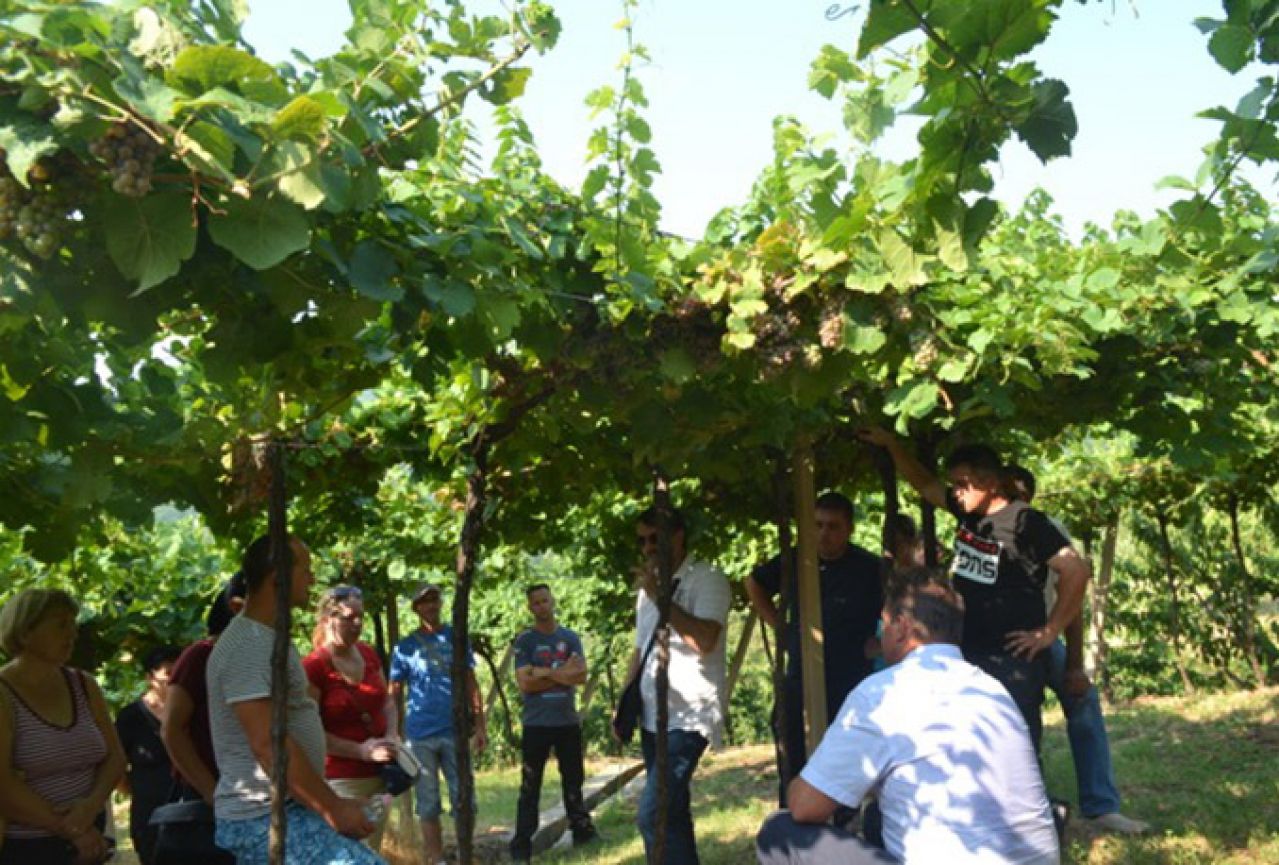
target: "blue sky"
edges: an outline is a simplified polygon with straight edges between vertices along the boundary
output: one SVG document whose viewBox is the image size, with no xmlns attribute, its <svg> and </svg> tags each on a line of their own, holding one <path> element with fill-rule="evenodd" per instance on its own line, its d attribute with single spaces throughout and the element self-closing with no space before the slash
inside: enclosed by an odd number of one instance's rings
<svg viewBox="0 0 1279 865">
<path fill-rule="evenodd" d="M 1202 161 L 1202 147 L 1215 138 L 1218 124 L 1193 117 L 1197 112 L 1220 104 L 1232 107 L 1256 82 L 1254 68 L 1233 77 L 1213 63 L 1193 19 L 1222 16 L 1220 0 L 1107 0 L 1082 4 L 1064 2 L 1061 19 L 1034 58 L 1045 72 L 1068 83 L 1081 127 L 1071 157 L 1042 165 L 1017 141 L 1006 146 L 995 169 L 996 197 L 1015 207 L 1035 186 L 1047 189 L 1073 231 L 1089 220 L 1107 225 L 1116 209 L 1133 209 L 1146 216 L 1175 196 L 1154 187 L 1166 175 L 1193 176 Z M 772 119 L 779 114 L 796 115 L 812 130 L 838 131 L 839 107 L 809 92 L 806 85 L 809 64 L 824 43 L 853 48 L 862 16 L 826 19 L 832 0 L 643 0 L 635 19 L 636 39 L 648 47 L 653 62 L 639 71 L 651 104 L 646 114 L 654 133 L 653 146 L 664 170 L 655 183 L 666 229 L 690 237 L 700 236 L 706 221 L 721 207 L 742 202 L 760 168 L 770 161 Z M 624 37 L 615 27 L 621 5 L 607 0 L 559 0 L 555 5 L 565 29 L 559 45 L 548 55 L 530 60 L 534 73 L 521 105 L 551 175 L 576 187 L 584 175 L 585 142 L 593 125 L 582 99 L 596 85 L 615 82 Z M 315 57 L 336 49 L 351 18 L 345 0 L 255 0 L 246 30 L 249 41 L 269 60 L 284 59 L 291 47 Z M 882 146 L 886 156 L 905 159 L 914 147 L 909 128 L 890 133 Z"/>
</svg>

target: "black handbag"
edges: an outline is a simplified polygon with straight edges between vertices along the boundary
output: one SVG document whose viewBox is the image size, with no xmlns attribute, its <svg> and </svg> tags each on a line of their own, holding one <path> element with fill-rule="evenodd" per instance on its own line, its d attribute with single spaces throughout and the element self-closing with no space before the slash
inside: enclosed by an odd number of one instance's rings
<svg viewBox="0 0 1279 865">
<path fill-rule="evenodd" d="M 216 823 L 213 809 L 202 798 L 173 802 L 157 807 L 150 817 L 150 825 L 157 828 L 153 862 L 157 865 L 235 865 L 235 856 L 216 845 L 214 839 Z"/>
<path fill-rule="evenodd" d="M 390 762 L 381 764 L 380 773 L 388 794 L 392 796 L 398 796 L 412 787 L 423 770 L 421 765 L 411 750 L 402 744 L 396 744 L 396 758 Z"/>
<path fill-rule="evenodd" d="M 641 683 L 647 659 L 654 645 L 658 629 L 655 627 L 633 676 L 623 689 L 611 721 L 613 732 L 620 742 L 627 745 L 633 737 L 642 715 L 642 698 Z M 672 595 L 680 582 L 676 581 L 672 588 Z"/>
</svg>

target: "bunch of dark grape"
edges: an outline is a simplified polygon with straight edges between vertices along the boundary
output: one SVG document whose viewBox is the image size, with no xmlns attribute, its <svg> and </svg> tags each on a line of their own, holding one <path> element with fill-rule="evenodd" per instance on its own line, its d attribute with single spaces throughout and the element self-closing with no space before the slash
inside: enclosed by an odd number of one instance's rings
<svg viewBox="0 0 1279 865">
<path fill-rule="evenodd" d="M 832 298 L 823 306 L 818 331 L 819 340 L 823 349 L 832 350 L 837 348 L 843 343 L 844 333 L 844 313 L 843 304 L 837 299 Z"/>
<path fill-rule="evenodd" d="M 153 167 L 160 151 L 159 147 L 147 131 L 140 127 L 126 123 L 117 123 L 108 128 L 103 137 L 93 142 L 89 148 L 92 155 L 106 164 L 111 177 L 113 190 L 120 194 L 137 198 L 145 196 L 151 189 Z"/>
<path fill-rule="evenodd" d="M 650 338 L 660 343 L 664 342 L 678 346 L 686 350 L 700 370 L 715 366 L 721 359 L 721 346 L 724 330 L 716 319 L 710 306 L 694 297 L 687 297 L 672 310 L 671 318 L 663 317 L 655 320 Z"/>
<path fill-rule="evenodd" d="M 940 343 L 933 334 L 921 331 L 911 332 L 909 339 L 915 365 L 918 369 L 925 370 L 930 368 L 937 362 L 940 352 Z"/>
<path fill-rule="evenodd" d="M 766 378 L 777 375 L 803 357 L 804 345 L 800 335 L 803 320 L 794 309 L 788 307 L 777 310 L 771 310 L 755 317 L 752 323 L 756 339 L 755 351 L 764 359 L 764 371 Z"/>
<path fill-rule="evenodd" d="M 890 301 L 892 317 L 897 322 L 904 325 L 909 324 L 914 318 L 914 312 L 907 297 L 895 296 Z"/>
</svg>

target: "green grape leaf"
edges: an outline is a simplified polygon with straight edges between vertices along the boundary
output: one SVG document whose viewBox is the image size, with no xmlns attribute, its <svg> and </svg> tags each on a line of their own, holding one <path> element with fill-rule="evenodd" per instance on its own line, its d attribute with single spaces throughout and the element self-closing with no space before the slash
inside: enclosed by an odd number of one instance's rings
<svg viewBox="0 0 1279 865">
<path fill-rule="evenodd" d="M 1069 89 L 1063 82 L 1053 79 L 1046 79 L 1033 85 L 1034 104 L 1028 114 L 1015 128 L 1018 135 L 1043 163 L 1055 157 L 1070 155 L 1071 143 L 1078 129 L 1077 121 L 1073 108 L 1068 100 Z"/>
<path fill-rule="evenodd" d="M 320 103 L 306 95 L 296 97 L 277 112 L 271 123 L 272 129 L 281 139 L 314 142 L 324 133 L 327 125 L 326 110 Z"/>
<path fill-rule="evenodd" d="M 525 67 L 511 67 L 502 70 L 481 90 L 480 94 L 482 98 L 494 105 L 502 105 L 514 101 L 522 96 L 526 88 L 527 83 L 532 74 L 532 69 Z"/>
<path fill-rule="evenodd" d="M 900 422 L 910 418 L 922 418 L 928 415 L 937 404 L 940 391 L 936 383 L 929 381 L 921 381 L 911 384 L 901 385 L 888 394 L 885 403 L 886 413 L 900 415 Z"/>
<path fill-rule="evenodd" d="M 858 60 L 867 57 L 873 50 L 918 27 L 919 20 L 907 5 L 898 0 L 872 0 L 860 36 L 857 49 Z"/>
<path fill-rule="evenodd" d="M 661 372 L 665 377 L 678 384 L 684 383 L 694 378 L 696 374 L 696 365 L 687 351 L 679 347 L 674 347 L 661 354 L 660 365 Z"/>
<path fill-rule="evenodd" d="M 225 45 L 198 45 L 186 48 L 177 57 L 167 76 L 169 84 L 193 95 L 199 95 L 220 87 L 234 91 L 251 100 L 277 105 L 287 99 L 287 90 L 275 70 L 266 62 L 244 51 Z"/>
<path fill-rule="evenodd" d="M 246 200 L 231 197 L 219 206 L 223 213 L 213 212 L 209 219 L 209 233 L 214 242 L 254 269 L 264 270 L 279 264 L 290 255 L 308 247 L 311 239 L 310 225 L 305 215 L 296 205 L 274 198 L 258 197 Z"/>
<path fill-rule="evenodd" d="M 144 291 L 159 284 L 178 273 L 182 263 L 194 254 L 197 234 L 189 196 L 177 193 L 159 193 L 136 199 L 113 195 L 106 196 L 103 211 L 107 252 L 125 278 L 138 281 L 138 291 Z"/>
<path fill-rule="evenodd" d="M 1233 74 L 1239 72 L 1252 58 L 1254 42 L 1250 29 L 1245 26 L 1227 23 L 1214 30 L 1209 40 L 1209 52 L 1218 64 Z"/>
<path fill-rule="evenodd" d="M 59 145 L 45 125 L 34 121 L 24 112 L 16 111 L 10 112 L 6 104 L 9 100 L 0 101 L 0 150 L 4 150 L 9 170 L 22 185 L 28 185 L 27 175 L 30 168 L 40 158 L 57 151 Z"/>
<path fill-rule="evenodd" d="M 113 81 L 113 86 L 119 96 L 125 99 L 135 111 L 150 119 L 163 123 L 170 121 L 175 115 L 175 105 L 181 94 L 158 79 L 150 76 L 142 75 L 134 76 L 123 74 Z"/>
<path fill-rule="evenodd" d="M 844 347 L 855 354 L 874 354 L 887 343 L 887 337 L 879 328 L 872 326 L 846 326 L 844 330 Z"/>
<path fill-rule="evenodd" d="M 391 282 L 400 270 L 393 256 L 376 241 L 366 240 L 357 245 L 348 266 L 348 277 L 352 285 L 362 294 L 374 300 L 395 302 L 401 300 L 404 294 L 403 289 Z"/>
</svg>

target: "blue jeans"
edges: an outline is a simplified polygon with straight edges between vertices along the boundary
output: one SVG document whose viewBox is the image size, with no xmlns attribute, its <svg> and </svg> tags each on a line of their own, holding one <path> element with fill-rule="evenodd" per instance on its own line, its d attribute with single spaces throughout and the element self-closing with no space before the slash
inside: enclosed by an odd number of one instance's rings
<svg viewBox="0 0 1279 865">
<path fill-rule="evenodd" d="M 698 732 L 687 730 L 670 730 L 668 739 L 667 816 L 665 857 L 661 865 L 699 865 L 691 808 L 691 780 L 701 757 L 708 745 L 708 740 Z M 645 845 L 646 857 L 650 857 L 657 836 L 658 780 L 656 769 L 656 735 L 642 729 L 641 742 L 646 772 L 646 779 L 637 814 L 637 825 Z"/>
<path fill-rule="evenodd" d="M 458 781 L 455 745 L 452 732 L 444 735 L 412 740 L 409 743 L 412 751 L 423 767 L 423 771 L 415 783 L 416 813 L 420 820 L 437 820 L 442 812 L 442 801 L 439 776 L 442 770 L 448 789 L 451 813 L 456 814 Z"/>
<path fill-rule="evenodd" d="M 1080 811 L 1086 817 L 1095 817 L 1120 811 L 1121 802 L 1115 781 L 1107 732 L 1097 689 L 1091 686 L 1084 695 L 1073 699 L 1065 693 L 1066 649 L 1064 642 L 1059 639 L 1049 648 L 1050 660 L 1048 687 L 1057 695 L 1067 721 L 1067 730 L 1076 776 Z"/>
<path fill-rule="evenodd" d="M 880 848 L 851 834 L 840 827 L 823 824 L 801 824 L 794 821 L 789 811 L 774 811 L 762 824 L 756 839 L 756 854 L 759 865 L 889 865 L 899 862 Z"/>
</svg>

